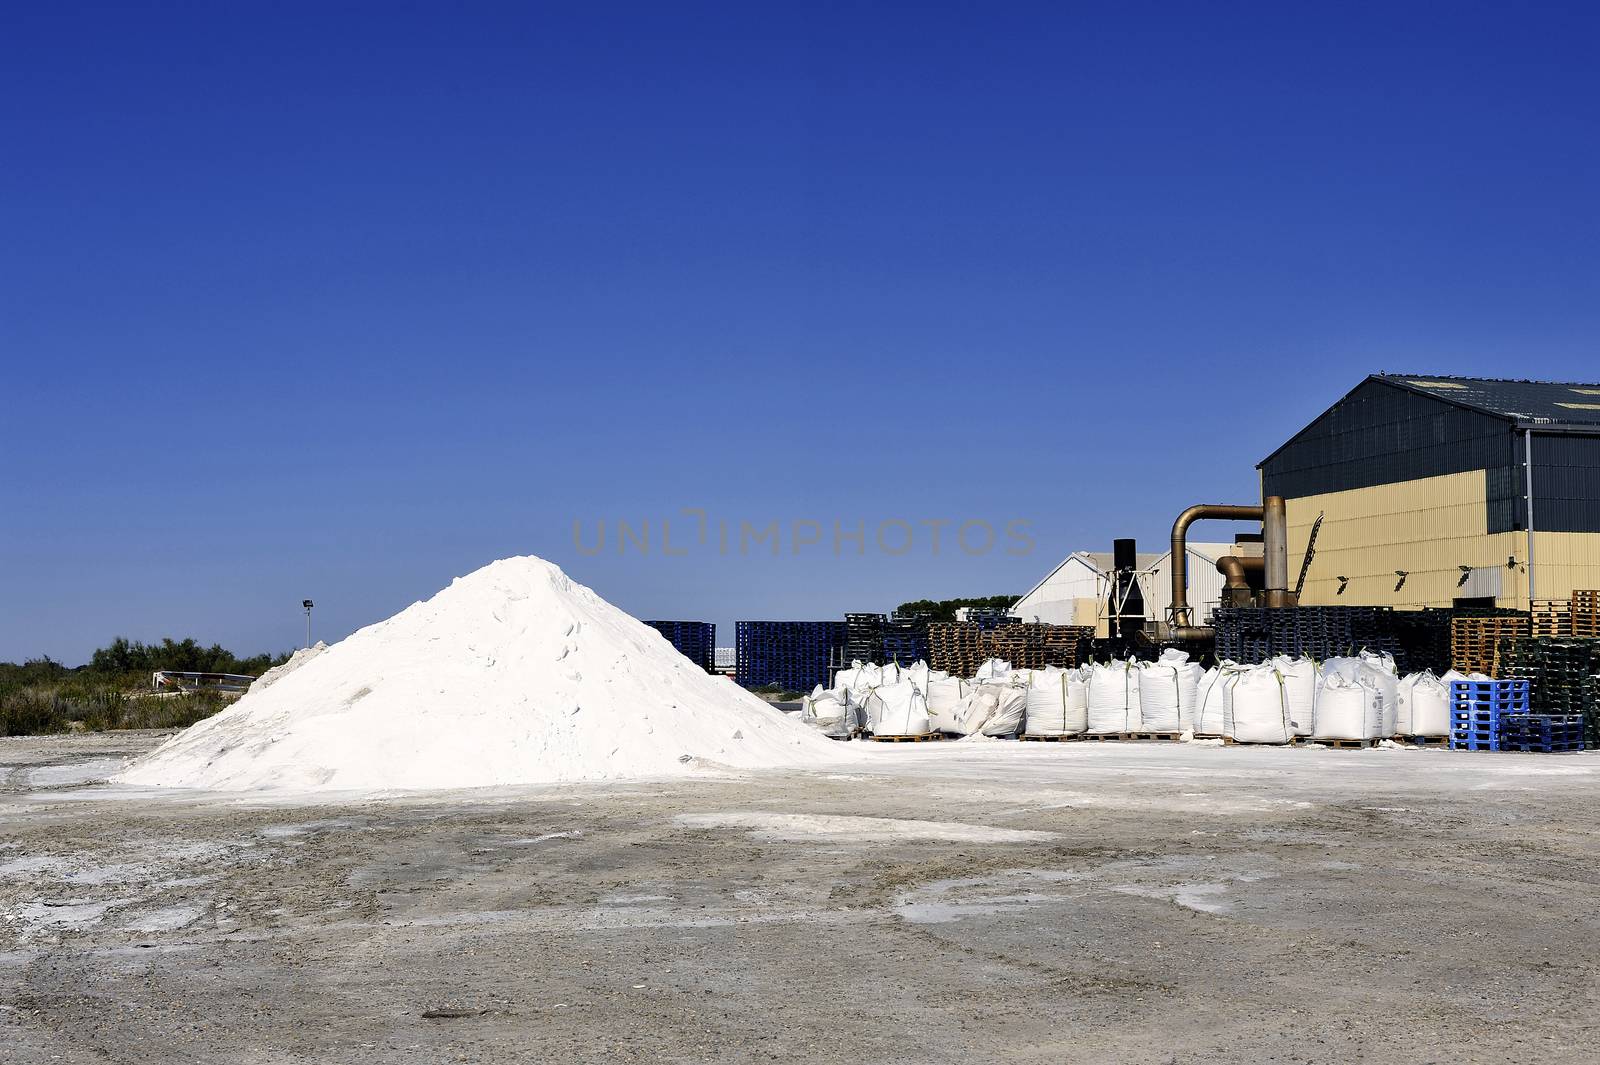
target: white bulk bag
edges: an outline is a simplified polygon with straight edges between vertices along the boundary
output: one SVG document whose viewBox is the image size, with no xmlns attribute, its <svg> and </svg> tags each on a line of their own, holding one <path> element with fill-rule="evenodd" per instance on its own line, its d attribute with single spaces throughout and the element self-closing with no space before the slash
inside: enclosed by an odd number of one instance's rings
<svg viewBox="0 0 1600 1065">
<path fill-rule="evenodd" d="M 1398 735 L 1432 736 L 1448 735 L 1450 731 L 1450 694 L 1447 684 L 1429 672 L 1410 675 L 1400 683 L 1397 722 Z"/>
<path fill-rule="evenodd" d="M 1266 743 L 1288 743 L 1296 734 L 1296 726 L 1290 715 L 1286 685 L 1280 672 L 1269 663 L 1244 670 L 1233 683 L 1224 686 L 1226 704 L 1225 713 L 1231 716 L 1233 738 L 1241 742 Z"/>
<path fill-rule="evenodd" d="M 974 684 L 969 689 L 956 715 L 956 727 L 954 731 L 962 735 L 968 735 L 981 731 L 987 721 L 997 708 L 999 702 L 998 687 L 986 684 Z"/>
<path fill-rule="evenodd" d="M 988 659 L 978 667 L 974 679 L 978 681 L 988 681 L 1003 678 L 1012 672 L 1011 664 L 1007 661 L 998 659 Z"/>
<path fill-rule="evenodd" d="M 1377 738 L 1383 733 L 1382 694 L 1363 677 L 1353 680 L 1337 672 L 1327 677 L 1320 692 L 1315 733 L 1315 739 L 1344 739 L 1355 740 Z"/>
<path fill-rule="evenodd" d="M 851 668 L 839 671 L 835 676 L 833 691 L 838 692 L 849 692 L 863 696 L 872 689 L 884 683 L 883 669 L 877 665 L 854 660 Z"/>
<path fill-rule="evenodd" d="M 1027 692 L 1025 730 L 1027 735 L 1047 736 L 1077 734 L 1083 732 L 1087 726 L 1087 707 L 1086 686 L 1081 676 L 1075 671 L 1036 673 Z"/>
<path fill-rule="evenodd" d="M 1189 663 L 1187 653 L 1174 649 L 1165 650 L 1157 662 L 1138 664 L 1138 676 L 1141 729 L 1152 731 L 1179 731 L 1192 728 L 1201 672 L 1199 665 Z"/>
<path fill-rule="evenodd" d="M 1131 663 L 1114 660 L 1108 664 L 1091 665 L 1087 685 L 1087 732 L 1091 734 L 1114 734 L 1142 729 L 1137 673 Z"/>
<path fill-rule="evenodd" d="M 1006 684 L 995 688 L 996 704 L 983 724 L 981 730 L 984 735 L 997 737 L 1014 736 L 1022 730 L 1027 706 L 1027 687 Z"/>
<path fill-rule="evenodd" d="M 1374 652 L 1363 650 L 1358 655 L 1361 661 L 1377 670 L 1398 678 L 1397 666 L 1393 655 L 1387 652 Z"/>
<path fill-rule="evenodd" d="M 968 693 L 967 683 L 957 678 L 942 678 L 930 681 L 925 696 L 932 731 L 961 734 L 960 717 L 962 708 Z"/>
<path fill-rule="evenodd" d="M 1349 681 L 1364 681 L 1379 692 L 1383 719 L 1384 736 L 1394 735 L 1397 725 L 1398 679 L 1393 672 L 1393 656 L 1363 652 L 1359 657 L 1330 658 L 1322 663 L 1322 674 L 1325 679 L 1336 674 Z"/>
<path fill-rule="evenodd" d="M 924 698 L 908 680 L 896 684 L 879 686 L 866 696 L 863 705 L 871 730 L 878 735 L 925 735 L 931 731 L 927 704 Z"/>
<path fill-rule="evenodd" d="M 917 690 L 926 696 L 930 677 L 930 671 L 927 663 L 919 660 L 906 667 L 902 672 L 902 676 L 916 686 Z"/>
<path fill-rule="evenodd" d="M 1284 678 L 1291 720 L 1295 722 L 1296 735 L 1309 736 L 1313 734 L 1320 678 L 1315 662 L 1307 657 L 1292 658 L 1288 656 L 1279 656 L 1270 662 Z"/>
<path fill-rule="evenodd" d="M 857 715 L 848 693 L 842 694 L 827 690 L 818 685 L 810 695 L 804 698 L 800 717 L 802 722 L 816 729 L 824 735 L 837 738 L 847 738 L 853 733 L 857 722 Z"/>
<path fill-rule="evenodd" d="M 1200 682 L 1194 729 L 1197 735 L 1212 736 L 1233 736 L 1232 708 L 1228 693 L 1248 668 L 1225 659 L 1217 668 L 1207 671 Z"/>
</svg>

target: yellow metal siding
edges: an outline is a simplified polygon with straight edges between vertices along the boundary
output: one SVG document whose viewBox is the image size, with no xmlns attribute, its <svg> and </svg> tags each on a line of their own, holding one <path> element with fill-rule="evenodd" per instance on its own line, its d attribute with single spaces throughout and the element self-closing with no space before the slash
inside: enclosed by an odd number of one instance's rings
<svg viewBox="0 0 1600 1065">
<path fill-rule="evenodd" d="M 1311 527 L 1319 512 L 1326 514 L 1302 600 L 1305 605 L 1384 605 L 1406 608 L 1450 605 L 1458 593 L 1462 565 L 1501 569 L 1500 605 L 1528 608 L 1527 535 L 1522 532 L 1487 534 L 1486 472 L 1479 470 L 1287 500 L 1291 580 L 1297 575 Z M 1564 598 L 1575 588 L 1600 587 L 1600 533 L 1535 533 L 1537 597 Z M 1409 572 L 1401 591 L 1395 592 L 1396 569 Z M 1337 595 L 1340 574 L 1351 578 L 1345 594 Z M 1505 568 L 1510 557 L 1517 558 L 1517 568 Z"/>
</svg>

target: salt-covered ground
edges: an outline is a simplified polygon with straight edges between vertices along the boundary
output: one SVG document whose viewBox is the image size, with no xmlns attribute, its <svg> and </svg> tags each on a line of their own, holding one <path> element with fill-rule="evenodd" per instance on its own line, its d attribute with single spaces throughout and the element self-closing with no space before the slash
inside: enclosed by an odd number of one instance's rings
<svg viewBox="0 0 1600 1065">
<path fill-rule="evenodd" d="M 1011 743 L 881 746 L 844 768 L 376 798 L 361 794 L 211 795 L 93 784 L 157 742 L 154 733 L 0 740 L 0 1061 L 25 1062 L 819 1061 L 824 1062 L 1591 1062 L 1600 972 L 1600 757 Z"/>
</svg>

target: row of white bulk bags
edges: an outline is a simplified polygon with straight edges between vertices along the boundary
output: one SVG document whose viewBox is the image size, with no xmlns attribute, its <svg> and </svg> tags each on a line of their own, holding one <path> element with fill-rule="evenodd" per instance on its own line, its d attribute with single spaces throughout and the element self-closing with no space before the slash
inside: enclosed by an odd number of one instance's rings
<svg viewBox="0 0 1600 1065">
<path fill-rule="evenodd" d="M 1225 702 L 1224 714 L 1231 719 L 1232 737 L 1240 742 L 1263 743 L 1287 743 L 1298 734 L 1298 725 L 1291 715 L 1288 688 L 1282 673 L 1272 664 L 1263 664 L 1242 670 L 1223 686 Z"/>
<path fill-rule="evenodd" d="M 1451 704 L 1448 683 L 1428 672 L 1409 675 L 1400 682 L 1398 690 L 1397 719 L 1397 735 L 1437 736 L 1450 734 Z"/>
<path fill-rule="evenodd" d="M 824 735 L 836 738 L 848 738 L 861 722 L 859 710 L 847 692 L 830 691 L 818 685 L 810 695 L 804 699 L 800 717 L 803 723 L 816 729 Z"/>
<path fill-rule="evenodd" d="M 1330 673 L 1325 679 L 1319 694 L 1314 734 L 1315 739 L 1341 739 L 1358 740 L 1385 737 L 1384 698 L 1380 689 L 1369 681 L 1363 669 L 1357 677 L 1351 678 L 1340 672 Z"/>
<path fill-rule="evenodd" d="M 1200 680 L 1204 672 L 1198 664 L 1189 662 L 1187 653 L 1174 649 L 1164 650 L 1156 662 L 1139 664 L 1137 668 L 1139 719 L 1133 728 L 1151 731 L 1181 731 L 1192 727 Z"/>
<path fill-rule="evenodd" d="M 1078 670 L 1045 670 L 1033 673 L 1026 696 L 1025 733 L 1034 736 L 1053 736 L 1078 734 L 1085 731 L 1088 723 L 1087 686 Z"/>
<path fill-rule="evenodd" d="M 870 730 L 879 735 L 911 736 L 929 734 L 932 730 L 927 702 L 923 696 L 909 680 L 896 683 L 881 685 L 871 690 L 861 702 Z"/>
<path fill-rule="evenodd" d="M 1088 668 L 1086 700 L 1087 704 L 1087 733 L 1092 734 L 1111 734 L 1141 730 L 1142 726 L 1141 695 L 1136 663 L 1114 660 L 1107 664 L 1092 664 Z"/>
</svg>

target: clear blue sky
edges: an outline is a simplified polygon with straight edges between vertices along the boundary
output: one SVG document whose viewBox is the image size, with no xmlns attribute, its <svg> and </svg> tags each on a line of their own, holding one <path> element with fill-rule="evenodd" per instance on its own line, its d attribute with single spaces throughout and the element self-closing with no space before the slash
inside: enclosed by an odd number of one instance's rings
<svg viewBox="0 0 1600 1065">
<path fill-rule="evenodd" d="M 192 635 L 249 653 L 298 643 L 302 597 L 318 600 L 317 633 L 342 637 L 498 556 L 540 553 L 634 614 L 718 621 L 727 644 L 735 618 L 823 618 L 915 598 L 1025 591 L 1063 554 L 1131 534 L 1157 549 L 1180 506 L 1255 498 L 1254 463 L 1371 370 L 1594 379 L 1600 308 L 1600 23 L 1591 5 L 914 5 L 147 5 L 9 4 L 0 41 L 0 350 L 3 354 L 0 659 L 48 654 L 73 664 L 113 636 Z M 931 521 L 1029 521 L 1033 553 L 968 555 L 929 543 Z M 571 525 L 652 521 L 652 553 L 579 553 Z M 674 525 L 684 556 L 661 556 L 659 522 L 704 507 L 713 525 L 705 547 Z M 781 555 L 738 553 L 738 521 L 786 523 Z M 883 520 L 913 523 L 913 550 L 888 556 L 871 541 Z M 867 525 L 867 552 L 832 554 L 832 522 Z M 824 543 L 792 552 L 789 522 L 819 521 Z M 732 522 L 730 555 L 717 552 L 716 520 Z"/>
</svg>

